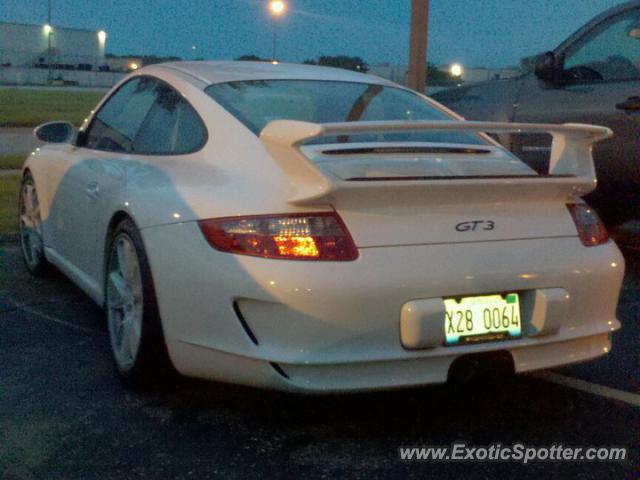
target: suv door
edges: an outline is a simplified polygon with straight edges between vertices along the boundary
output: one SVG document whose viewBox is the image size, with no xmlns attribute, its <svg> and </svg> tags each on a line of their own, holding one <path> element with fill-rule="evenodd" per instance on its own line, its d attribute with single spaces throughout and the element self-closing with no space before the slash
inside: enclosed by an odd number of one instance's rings
<svg viewBox="0 0 640 480">
<path fill-rule="evenodd" d="M 591 197 L 596 204 L 602 204 L 607 216 L 619 214 L 625 210 L 629 213 L 629 198 L 623 192 L 633 194 L 640 186 L 639 142 L 640 138 L 640 40 L 640 9 L 636 8 L 609 17 L 594 25 L 571 43 L 563 45 L 554 55 L 562 66 L 561 78 L 557 84 L 550 84 L 530 74 L 522 88 L 514 120 L 519 122 L 582 123 L 606 125 L 616 133 L 613 139 L 599 143 L 593 151 L 599 180 L 597 195 Z M 525 159 L 538 170 L 546 169 L 551 139 L 537 137 L 519 136 L 512 138 L 512 147 L 515 153 Z"/>
</svg>

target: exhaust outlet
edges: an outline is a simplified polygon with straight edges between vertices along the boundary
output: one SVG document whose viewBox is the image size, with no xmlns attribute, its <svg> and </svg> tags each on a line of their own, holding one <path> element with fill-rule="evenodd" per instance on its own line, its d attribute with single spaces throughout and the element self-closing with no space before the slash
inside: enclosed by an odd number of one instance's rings
<svg viewBox="0 0 640 480">
<path fill-rule="evenodd" d="M 448 374 L 448 383 L 455 385 L 462 386 L 471 385 L 480 382 L 490 381 L 512 376 L 515 374 L 515 368 L 512 356 L 508 351 L 498 351 L 498 352 L 464 355 L 458 358 L 451 364 Z"/>
</svg>

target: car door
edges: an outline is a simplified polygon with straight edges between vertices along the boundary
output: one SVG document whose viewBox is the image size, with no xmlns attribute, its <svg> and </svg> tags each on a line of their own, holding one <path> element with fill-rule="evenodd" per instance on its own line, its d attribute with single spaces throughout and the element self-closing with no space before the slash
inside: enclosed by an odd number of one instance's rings
<svg viewBox="0 0 640 480">
<path fill-rule="evenodd" d="M 53 249 L 72 269 L 72 273 L 80 277 L 79 281 L 90 282 L 91 277 L 95 279 L 99 266 L 96 260 L 96 228 L 100 211 L 99 207 L 102 191 L 99 178 L 102 170 L 101 165 L 108 159 L 116 162 L 131 151 L 133 140 L 156 97 L 143 78 L 134 78 L 123 85 L 104 102 L 85 131 L 79 133 L 76 143 L 72 145 L 60 156 L 59 163 L 51 174 L 59 177 L 53 180 L 59 185 L 52 200 L 51 217 L 49 222 L 51 245 Z M 97 288 L 97 285 L 86 285 L 90 288 Z"/>
<path fill-rule="evenodd" d="M 547 83 L 532 74 L 527 77 L 519 98 L 514 120 L 520 122 L 585 123 L 609 126 L 615 133 L 614 139 L 599 143 L 594 150 L 600 193 L 638 188 L 640 177 L 639 147 L 640 133 L 640 9 L 634 8 L 607 18 L 597 23 L 573 41 L 564 45 L 554 54 L 562 66 L 559 82 Z M 548 160 L 550 138 L 520 136 L 513 139 L 512 147 L 515 153 L 523 157 L 538 170 L 545 171 Z"/>
<path fill-rule="evenodd" d="M 108 226 L 113 214 L 125 205 L 133 211 L 143 210 L 140 201 L 145 202 L 143 192 L 148 189 L 158 189 L 167 188 L 172 184 L 166 170 L 181 165 L 180 157 L 199 151 L 205 144 L 208 138 L 207 130 L 202 120 L 196 111 L 181 94 L 168 83 L 156 77 L 143 76 L 135 86 L 136 96 L 145 91 L 144 102 L 134 98 L 133 103 L 137 103 L 136 109 L 144 111 L 134 123 L 126 127 L 119 127 L 121 131 L 131 131 L 125 153 L 111 152 L 92 166 L 92 178 L 99 188 L 100 194 L 96 204 L 98 224 L 94 230 L 95 253 L 98 258 L 104 252 Z M 119 112 L 129 121 L 133 118 L 128 110 L 131 102 Z M 119 118 L 112 118 L 110 125 L 121 125 Z M 103 278 L 101 269 L 95 274 L 98 279 Z M 99 268 L 104 264 L 95 260 L 94 265 Z M 88 144 L 101 141 L 88 138 Z"/>
</svg>

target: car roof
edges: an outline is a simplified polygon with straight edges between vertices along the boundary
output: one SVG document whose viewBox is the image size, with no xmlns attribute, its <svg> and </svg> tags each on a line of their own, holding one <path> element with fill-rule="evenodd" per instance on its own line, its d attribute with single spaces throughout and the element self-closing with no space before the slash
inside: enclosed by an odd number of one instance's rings
<svg viewBox="0 0 640 480">
<path fill-rule="evenodd" d="M 165 63 L 153 66 L 180 71 L 207 84 L 215 84 L 238 81 L 267 80 L 285 79 L 290 80 L 315 80 L 351 82 L 397 86 L 394 83 L 379 77 L 342 69 L 311 65 L 282 63 L 274 64 L 268 62 L 229 61 L 188 61 Z"/>
</svg>

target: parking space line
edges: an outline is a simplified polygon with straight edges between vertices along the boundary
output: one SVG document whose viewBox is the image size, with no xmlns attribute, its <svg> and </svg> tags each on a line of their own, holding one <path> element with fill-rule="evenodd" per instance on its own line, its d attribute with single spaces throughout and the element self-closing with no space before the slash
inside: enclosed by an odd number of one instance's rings
<svg viewBox="0 0 640 480">
<path fill-rule="evenodd" d="M 640 395 L 597 384 L 549 371 L 532 372 L 531 376 L 548 382 L 553 383 L 573 389 L 606 398 L 615 400 L 629 404 L 636 407 L 640 407 Z"/>
<path fill-rule="evenodd" d="M 89 328 L 74 324 L 50 315 L 43 313 L 36 309 L 26 304 L 21 303 L 10 299 L 11 303 L 18 309 L 54 323 L 70 328 L 80 331 L 93 333 L 97 333 L 103 335 L 105 332 L 98 330 Z"/>
</svg>

